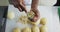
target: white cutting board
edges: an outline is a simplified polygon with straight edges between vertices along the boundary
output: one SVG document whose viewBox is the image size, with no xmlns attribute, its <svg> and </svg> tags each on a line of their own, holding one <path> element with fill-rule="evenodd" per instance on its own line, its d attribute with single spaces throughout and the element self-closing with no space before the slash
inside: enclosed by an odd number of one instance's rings
<svg viewBox="0 0 60 32">
<path fill-rule="evenodd" d="M 39 6 L 38 9 L 39 9 L 41 18 L 44 17 L 48 18 L 47 19 L 47 24 L 48 32 L 59 32 L 59 20 L 57 12 L 57 8 L 55 7 L 51 7 Z M 9 5 L 8 13 L 9 11 L 13 11 L 15 13 L 15 17 L 17 17 L 12 20 L 7 19 L 6 28 L 5 32 L 12 32 L 13 28 L 20 26 L 18 27 L 22 28 L 27 26 L 25 25 L 23 25 L 19 23 L 17 25 L 16 20 L 17 22 L 20 15 L 21 17 L 22 12 L 19 12 L 17 8 L 13 8 L 15 7 L 13 5 Z M 27 6 L 27 10 L 29 11 L 30 10 L 30 6 Z"/>
</svg>

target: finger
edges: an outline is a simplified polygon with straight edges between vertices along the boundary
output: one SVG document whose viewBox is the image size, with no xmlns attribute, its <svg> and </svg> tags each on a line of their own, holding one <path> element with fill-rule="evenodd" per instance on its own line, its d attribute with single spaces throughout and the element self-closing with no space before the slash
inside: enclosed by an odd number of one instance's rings
<svg viewBox="0 0 60 32">
<path fill-rule="evenodd" d="M 18 8 L 21 13 L 22 11 L 22 10 L 19 6 Z"/>
<path fill-rule="evenodd" d="M 18 4 L 17 0 L 12 0 L 12 4 L 15 5 L 13 6 L 17 8 L 19 4 Z"/>
<path fill-rule="evenodd" d="M 40 15 L 39 11 L 38 10 L 37 8 L 36 10 L 32 10 L 35 14 L 35 16 L 39 17 Z"/>
<path fill-rule="evenodd" d="M 27 11 L 25 5 L 24 0 L 17 0 L 19 4 L 19 5 L 21 8 L 23 12 L 24 10 L 27 14 Z"/>
<path fill-rule="evenodd" d="M 24 11 L 27 13 L 27 11 L 25 7 L 24 9 L 21 10 Z"/>
<path fill-rule="evenodd" d="M 13 1 L 14 6 L 20 10 L 23 11 L 25 11 L 27 14 L 27 11 L 24 3 L 23 2 L 25 1 L 21 0 L 16 0 L 15 3 Z M 18 6 L 19 6 L 19 7 L 18 8 Z M 21 9 L 22 9 L 23 10 L 21 10 Z"/>
<path fill-rule="evenodd" d="M 38 18 L 36 15 L 33 19 L 34 23 L 35 22 L 39 19 Z"/>
<path fill-rule="evenodd" d="M 25 11 L 27 14 L 27 10 L 26 7 L 22 4 L 20 4 L 20 6 L 24 12 Z"/>
<path fill-rule="evenodd" d="M 25 6 L 26 6 L 25 3 L 25 2 L 26 1 L 22 0 L 22 4 Z"/>
<path fill-rule="evenodd" d="M 37 21 L 40 17 L 40 14 L 38 13 L 36 13 L 35 17 L 34 15 L 33 21 Z"/>
<path fill-rule="evenodd" d="M 23 0 L 22 1 L 23 6 L 27 6 L 25 4 L 25 1 Z M 27 14 L 27 10 L 26 7 L 22 10 L 25 11 Z"/>
</svg>

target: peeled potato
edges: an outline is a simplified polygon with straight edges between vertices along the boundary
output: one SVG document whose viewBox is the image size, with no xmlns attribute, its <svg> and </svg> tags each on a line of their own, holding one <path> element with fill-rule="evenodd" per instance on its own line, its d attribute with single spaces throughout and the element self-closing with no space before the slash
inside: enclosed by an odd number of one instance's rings
<svg viewBox="0 0 60 32">
<path fill-rule="evenodd" d="M 14 12 L 8 12 L 8 16 L 7 14 L 8 19 L 13 19 L 15 16 Z"/>
<path fill-rule="evenodd" d="M 46 18 L 42 18 L 40 22 L 40 24 L 46 25 L 45 24 L 47 23 L 47 19 Z"/>
<path fill-rule="evenodd" d="M 47 27 L 44 25 L 40 27 L 40 32 L 47 32 Z"/>
<path fill-rule="evenodd" d="M 20 28 L 16 28 L 12 31 L 15 32 L 21 32 Z"/>
<path fill-rule="evenodd" d="M 35 15 L 36 14 L 32 11 L 31 11 L 29 12 L 28 12 L 27 16 L 29 17 L 27 18 L 31 18 L 27 20 L 30 21 L 28 22 L 34 25 L 36 25 L 40 24 L 40 19 L 39 19 L 36 21 L 35 22 L 30 20 L 30 19 L 33 19 Z"/>
<path fill-rule="evenodd" d="M 35 14 L 33 11 L 31 11 L 27 13 L 27 15 L 29 18 L 33 18 Z"/>
<path fill-rule="evenodd" d="M 22 32 L 31 32 L 31 28 L 27 27 L 23 29 Z"/>
<path fill-rule="evenodd" d="M 35 26 L 32 27 L 32 32 L 40 32 L 39 27 Z"/>
</svg>

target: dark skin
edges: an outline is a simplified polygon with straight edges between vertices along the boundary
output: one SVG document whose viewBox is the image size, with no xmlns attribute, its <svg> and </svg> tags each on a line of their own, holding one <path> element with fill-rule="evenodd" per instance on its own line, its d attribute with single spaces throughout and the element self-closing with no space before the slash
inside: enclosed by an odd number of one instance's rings
<svg viewBox="0 0 60 32">
<path fill-rule="evenodd" d="M 40 15 L 38 9 L 37 10 L 39 0 L 32 0 L 31 9 L 30 11 L 33 11 L 35 14 L 34 18 L 31 20 L 34 21 L 34 22 L 38 20 L 40 16 L 38 15 Z M 14 7 L 18 8 L 20 12 L 25 11 L 27 14 L 27 10 L 25 5 L 24 0 L 12 0 L 13 2 Z"/>
</svg>

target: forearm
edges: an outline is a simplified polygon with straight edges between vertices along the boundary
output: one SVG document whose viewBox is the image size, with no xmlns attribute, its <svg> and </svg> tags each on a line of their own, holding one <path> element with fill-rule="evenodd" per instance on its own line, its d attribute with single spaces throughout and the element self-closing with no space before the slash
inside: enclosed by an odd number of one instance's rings
<svg viewBox="0 0 60 32">
<path fill-rule="evenodd" d="M 36 9 L 38 6 L 39 0 L 32 0 L 31 8 L 32 8 Z"/>
</svg>

